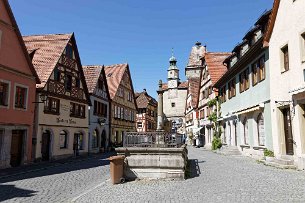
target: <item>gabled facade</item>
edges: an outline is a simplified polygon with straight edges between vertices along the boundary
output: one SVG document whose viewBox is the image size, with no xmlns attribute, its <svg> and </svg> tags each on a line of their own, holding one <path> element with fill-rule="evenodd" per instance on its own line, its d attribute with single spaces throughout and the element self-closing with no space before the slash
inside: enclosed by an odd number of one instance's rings
<svg viewBox="0 0 305 203">
<path fill-rule="evenodd" d="M 275 0 L 268 26 L 267 34 L 264 40 L 265 47 L 269 47 L 270 62 L 270 79 L 271 113 L 271 120 L 273 121 L 270 125 L 272 126 L 273 144 L 275 155 L 277 159 L 287 159 L 292 160 L 299 169 L 305 169 L 305 83 L 305 1 L 293 0 L 286 1 L 284 0 Z"/>
<path fill-rule="evenodd" d="M 194 78 L 199 78 L 201 73 L 202 67 L 201 58 L 204 57 L 205 53 L 207 52 L 206 47 L 207 46 L 202 46 L 200 42 L 196 42 L 195 44 L 196 45 L 192 47 L 188 62 L 187 66 L 185 69 L 185 74 L 187 78 L 187 79 Z"/>
<path fill-rule="evenodd" d="M 37 92 L 36 100 L 40 102 L 36 106 L 35 125 L 33 137 L 36 151 L 32 152 L 37 160 L 47 160 L 80 155 L 88 152 L 88 105 L 90 105 L 90 100 L 78 52 L 74 34 L 53 34 L 49 35 L 36 35 L 23 37 L 29 54 L 32 58 L 32 62 L 42 83 L 36 86 Z M 42 95 L 46 96 L 46 101 L 41 101 Z"/>
<path fill-rule="evenodd" d="M 18 27 L 13 15 L 12 11 L 7 0 L 2 0 L 0 3 L 0 116 L 0 168 L 4 168 L 18 166 L 32 161 L 32 139 L 34 116 L 34 106 L 36 90 L 36 83 L 40 82 L 34 68 L 28 55 Z"/>
<path fill-rule="evenodd" d="M 101 152 L 105 151 L 109 146 L 110 124 L 110 96 L 109 94 L 104 66 L 83 66 L 83 68 L 90 97 L 91 103 L 92 105 L 89 110 L 89 141 L 90 139 L 89 146 L 89 151 L 94 153 Z"/>
<path fill-rule="evenodd" d="M 198 105 L 198 101 L 200 82 L 200 78 L 196 78 L 194 77 L 188 79 L 188 86 L 186 104 L 185 110 L 186 109 L 185 113 L 186 131 L 186 135 L 188 136 L 188 140 L 191 142 L 190 138 L 195 139 L 199 141 L 199 130 L 200 130 L 199 125 L 199 116 Z M 199 146 L 199 142 L 195 143 Z"/>
<path fill-rule="evenodd" d="M 122 146 L 125 133 L 128 132 L 136 132 L 136 114 L 137 108 L 136 103 L 133 86 L 128 64 L 117 64 L 115 65 L 105 66 L 105 70 L 107 82 L 108 87 L 111 101 L 111 109 L 110 114 L 111 120 L 111 137 L 110 139 L 111 145 L 118 146 Z"/>
<path fill-rule="evenodd" d="M 140 132 L 155 132 L 157 129 L 157 110 L 158 104 L 156 100 L 147 93 L 146 89 L 145 89 L 140 93 L 136 93 L 137 113 L 136 117 L 137 131 Z"/>
<path fill-rule="evenodd" d="M 232 55 L 227 58 L 224 63 L 226 64 L 228 70 L 217 82 L 214 86 L 219 89 L 221 106 L 220 113 L 220 119 L 222 127 L 222 139 L 223 143 L 232 146 L 237 146 L 243 154 L 255 157 L 263 157 L 263 153 L 264 149 L 272 150 L 273 146 L 272 140 L 271 117 L 270 92 L 270 80 L 269 57 L 269 50 L 263 47 L 263 39 L 266 32 L 270 11 L 268 11 L 261 16 L 250 31 L 245 36 L 242 43 L 238 44 L 233 50 Z"/>
<path fill-rule="evenodd" d="M 207 52 L 202 59 L 202 64 L 203 68 L 199 84 L 200 84 L 198 107 L 199 117 L 199 124 L 201 128 L 199 133 L 205 147 L 210 149 L 214 134 L 213 126 L 214 124 L 209 120 L 209 116 L 214 113 L 216 113 L 216 105 L 211 106 L 209 103 L 210 101 L 215 100 L 216 96 L 218 96 L 218 89 L 213 87 L 215 83 L 219 80 L 220 77 L 224 75 L 227 70 L 223 63 L 224 59 L 230 55 L 229 53 L 215 52 Z"/>
</svg>

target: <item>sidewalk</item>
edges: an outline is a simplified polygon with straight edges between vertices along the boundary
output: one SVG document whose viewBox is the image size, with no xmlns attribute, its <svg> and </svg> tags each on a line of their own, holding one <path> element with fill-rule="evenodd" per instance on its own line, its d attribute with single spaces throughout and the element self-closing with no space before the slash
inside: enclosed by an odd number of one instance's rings
<svg viewBox="0 0 305 203">
<path fill-rule="evenodd" d="M 97 158 L 106 158 L 115 154 L 115 152 L 104 152 L 106 153 L 98 154 L 92 154 L 84 156 L 72 157 L 64 159 L 50 161 L 33 163 L 26 165 L 24 165 L 17 167 L 8 168 L 4 169 L 0 169 L 0 179 L 8 178 L 9 177 L 13 176 L 20 175 L 37 171 L 44 170 L 58 166 L 62 165 L 67 164 L 75 163 Z"/>
</svg>

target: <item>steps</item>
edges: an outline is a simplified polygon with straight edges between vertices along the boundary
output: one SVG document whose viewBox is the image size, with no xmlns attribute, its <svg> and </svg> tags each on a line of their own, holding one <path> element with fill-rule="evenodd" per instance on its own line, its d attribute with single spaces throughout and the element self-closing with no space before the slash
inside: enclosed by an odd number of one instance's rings
<svg viewBox="0 0 305 203">
<path fill-rule="evenodd" d="M 241 155 L 241 153 L 237 147 L 235 146 L 224 146 L 218 150 L 217 149 L 217 153 L 224 155 Z"/>
<path fill-rule="evenodd" d="M 284 169 L 294 169 L 298 168 L 294 165 L 294 160 L 293 156 L 286 155 L 282 155 L 282 156 L 277 158 L 273 157 L 266 157 L 266 160 L 264 162 L 265 165 L 274 167 Z"/>
</svg>

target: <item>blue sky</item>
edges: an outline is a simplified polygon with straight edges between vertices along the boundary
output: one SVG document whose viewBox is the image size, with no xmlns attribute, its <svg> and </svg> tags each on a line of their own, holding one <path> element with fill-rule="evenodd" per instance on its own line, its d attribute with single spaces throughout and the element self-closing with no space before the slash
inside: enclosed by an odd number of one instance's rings
<svg viewBox="0 0 305 203">
<path fill-rule="evenodd" d="M 180 71 L 180 79 L 185 80 L 184 71 L 191 48 L 197 40 L 207 45 L 208 51 L 231 51 L 263 12 L 272 7 L 273 0 L 162 0 L 75 0 L 29 0 L 23 1 L 9 0 L 18 24 L 23 35 L 61 33 L 75 33 L 81 59 L 83 65 L 102 64 L 108 65 L 129 62 L 135 91 L 140 91 L 145 87 L 152 96 L 156 96 L 157 83 L 159 79 L 166 80 L 168 63 L 171 53 L 171 48 L 173 47 Z"/>
</svg>

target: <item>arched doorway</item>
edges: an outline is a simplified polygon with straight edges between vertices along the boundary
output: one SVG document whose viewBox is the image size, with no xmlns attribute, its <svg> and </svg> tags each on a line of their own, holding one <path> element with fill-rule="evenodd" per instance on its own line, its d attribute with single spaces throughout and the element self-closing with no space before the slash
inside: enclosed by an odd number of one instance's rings
<svg viewBox="0 0 305 203">
<path fill-rule="evenodd" d="M 50 160 L 50 153 L 51 149 L 50 151 L 51 141 L 51 132 L 49 130 L 45 130 L 47 131 L 43 132 L 42 136 L 41 149 L 42 161 L 46 161 Z"/>
</svg>

